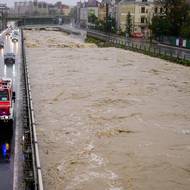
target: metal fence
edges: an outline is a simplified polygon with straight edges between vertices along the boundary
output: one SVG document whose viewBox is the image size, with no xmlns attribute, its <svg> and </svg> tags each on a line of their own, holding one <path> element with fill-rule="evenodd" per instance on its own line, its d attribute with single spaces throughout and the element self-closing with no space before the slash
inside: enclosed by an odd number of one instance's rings
<svg viewBox="0 0 190 190">
<path fill-rule="evenodd" d="M 106 41 L 109 42 L 117 47 L 124 47 L 124 48 L 133 50 L 146 53 L 152 55 L 158 56 L 162 56 L 180 59 L 185 60 L 190 60 L 190 56 L 189 52 L 188 54 L 181 50 L 176 49 L 172 49 L 165 47 L 158 47 L 157 45 L 149 44 L 144 44 L 136 42 L 127 41 L 110 38 Z"/>
<path fill-rule="evenodd" d="M 21 30 L 22 48 L 23 67 L 24 69 L 24 83 L 25 87 L 24 102 L 24 119 L 23 117 L 24 125 L 23 133 L 24 131 L 23 141 L 23 145 L 24 165 L 24 189 L 27 190 L 43 190 L 43 185 L 41 169 L 39 153 L 38 146 L 38 142 L 36 132 L 36 127 L 34 113 L 33 105 L 32 100 L 32 96 L 30 82 L 27 63 L 26 61 L 25 48 L 24 43 L 23 30 Z"/>
<path fill-rule="evenodd" d="M 123 38 L 115 37 L 111 35 L 107 35 L 105 34 L 92 31 L 88 31 L 87 34 L 87 36 L 92 37 L 99 39 L 103 41 L 109 46 L 119 47 L 135 51 L 147 54 L 152 56 L 164 58 L 173 61 L 185 61 L 189 62 L 190 60 L 190 50 L 182 49 L 174 47 L 164 46 L 160 46 L 156 44 L 150 43 L 141 42 L 140 40 L 125 39 Z"/>
<path fill-rule="evenodd" d="M 159 36 L 161 37 L 157 37 L 157 41 L 159 41 L 161 43 L 177 47 L 181 47 L 185 48 L 190 49 L 190 39 L 178 37 L 172 36 Z"/>
</svg>

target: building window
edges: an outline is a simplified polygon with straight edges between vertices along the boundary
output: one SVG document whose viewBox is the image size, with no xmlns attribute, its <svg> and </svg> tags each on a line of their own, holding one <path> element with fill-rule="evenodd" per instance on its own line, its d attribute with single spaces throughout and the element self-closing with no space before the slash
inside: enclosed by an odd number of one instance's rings
<svg viewBox="0 0 190 190">
<path fill-rule="evenodd" d="M 145 17 L 141 17 L 141 23 L 145 23 L 146 22 L 146 18 Z"/>
<path fill-rule="evenodd" d="M 141 13 L 145 13 L 145 7 L 141 7 Z"/>
<path fill-rule="evenodd" d="M 141 27 L 141 32 L 144 33 L 145 31 L 145 27 L 143 27 L 145 26 Z"/>
<path fill-rule="evenodd" d="M 155 7 L 155 13 L 158 13 L 158 9 L 159 8 Z"/>
<path fill-rule="evenodd" d="M 160 8 L 160 13 L 163 13 L 163 8 Z"/>
<path fill-rule="evenodd" d="M 147 0 L 142 0 L 142 2 L 147 2 Z"/>
</svg>

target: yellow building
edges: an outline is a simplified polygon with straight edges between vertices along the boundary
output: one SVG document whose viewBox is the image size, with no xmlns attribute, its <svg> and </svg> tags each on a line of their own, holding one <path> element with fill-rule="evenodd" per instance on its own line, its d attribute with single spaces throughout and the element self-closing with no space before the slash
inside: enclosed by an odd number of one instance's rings
<svg viewBox="0 0 190 190">
<path fill-rule="evenodd" d="M 104 21 L 106 20 L 106 6 L 104 4 L 100 4 L 98 7 L 98 19 Z"/>
<path fill-rule="evenodd" d="M 118 4 L 117 9 L 117 18 L 118 28 L 122 30 L 123 31 L 125 31 L 127 22 L 127 17 L 128 13 L 130 13 L 132 22 L 132 32 L 140 32 L 144 34 L 146 36 L 148 36 L 150 31 L 149 31 L 148 27 L 151 22 L 153 16 L 155 11 L 155 5 L 153 0 L 123 0 Z"/>
</svg>

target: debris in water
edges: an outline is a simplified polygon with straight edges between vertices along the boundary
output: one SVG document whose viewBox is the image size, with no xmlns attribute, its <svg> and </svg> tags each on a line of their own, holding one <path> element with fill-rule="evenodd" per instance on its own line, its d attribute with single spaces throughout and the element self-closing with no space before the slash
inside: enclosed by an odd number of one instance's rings
<svg viewBox="0 0 190 190">
<path fill-rule="evenodd" d="M 189 135 L 190 134 L 190 130 L 184 130 L 183 128 L 182 133 L 185 135 Z"/>
<path fill-rule="evenodd" d="M 127 129 L 123 129 L 119 128 L 120 129 L 109 129 L 101 131 L 98 131 L 96 134 L 96 136 L 100 138 L 103 137 L 111 137 L 116 136 L 123 133 L 127 133 L 128 134 L 133 132 Z"/>
</svg>

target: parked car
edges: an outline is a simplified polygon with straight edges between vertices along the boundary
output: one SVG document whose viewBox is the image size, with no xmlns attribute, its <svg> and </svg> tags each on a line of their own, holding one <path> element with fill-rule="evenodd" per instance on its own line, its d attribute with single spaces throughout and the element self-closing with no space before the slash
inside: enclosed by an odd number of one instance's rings
<svg viewBox="0 0 190 190">
<path fill-rule="evenodd" d="M 13 32 L 13 35 L 17 35 L 18 37 L 19 33 L 19 30 L 15 29 Z"/>
<path fill-rule="evenodd" d="M 11 34 L 11 38 L 16 37 L 18 38 L 19 34 L 19 31 L 17 30 L 13 30 Z"/>
<path fill-rule="evenodd" d="M 14 64 L 15 62 L 15 57 L 16 57 L 14 53 L 7 53 L 5 54 L 4 55 L 4 60 L 5 64 Z"/>
<path fill-rule="evenodd" d="M 8 27 L 5 33 L 6 36 L 10 36 L 11 34 L 11 29 L 9 28 Z"/>
<path fill-rule="evenodd" d="M 18 42 L 18 37 L 16 36 L 12 36 L 12 42 Z"/>
<path fill-rule="evenodd" d="M 133 32 L 132 35 L 132 37 L 137 38 L 143 38 L 144 36 L 145 35 L 141 32 Z"/>
</svg>

